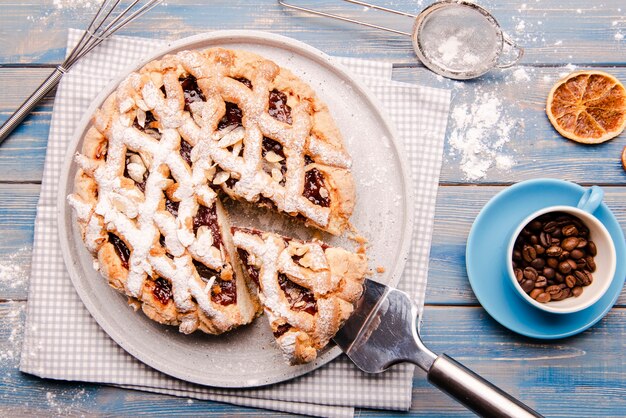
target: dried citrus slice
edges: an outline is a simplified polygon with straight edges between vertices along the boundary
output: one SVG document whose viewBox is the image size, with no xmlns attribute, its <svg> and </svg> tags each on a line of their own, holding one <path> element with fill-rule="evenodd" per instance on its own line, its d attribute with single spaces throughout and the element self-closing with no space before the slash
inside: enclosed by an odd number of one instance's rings
<svg viewBox="0 0 626 418">
<path fill-rule="evenodd" d="M 580 143 L 593 144 L 604 142 L 620 134 L 626 126 L 626 89 L 614 76 L 600 71 L 579 71 L 570 74 L 555 84 L 548 95 L 546 110 L 549 120 L 557 131 L 565 137 Z"/>
</svg>

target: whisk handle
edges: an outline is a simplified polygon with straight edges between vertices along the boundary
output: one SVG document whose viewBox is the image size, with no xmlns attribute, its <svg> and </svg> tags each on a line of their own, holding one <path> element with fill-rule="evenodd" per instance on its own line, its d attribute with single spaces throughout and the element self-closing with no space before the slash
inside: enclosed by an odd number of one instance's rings
<svg viewBox="0 0 626 418">
<path fill-rule="evenodd" d="M 0 145 L 10 134 L 22 121 L 37 105 L 59 82 L 66 70 L 61 66 L 57 66 L 55 69 L 31 95 L 4 123 L 0 128 Z"/>
</svg>

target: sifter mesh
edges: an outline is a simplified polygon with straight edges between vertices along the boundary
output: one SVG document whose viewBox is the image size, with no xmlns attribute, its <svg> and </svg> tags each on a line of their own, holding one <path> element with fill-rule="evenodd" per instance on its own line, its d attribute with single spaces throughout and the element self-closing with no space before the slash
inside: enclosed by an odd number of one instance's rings
<svg viewBox="0 0 626 418">
<path fill-rule="evenodd" d="M 426 66 L 437 73 L 451 78 L 464 79 L 476 77 L 493 68 L 503 47 L 501 30 L 493 18 L 489 15 L 485 15 L 482 10 L 466 3 L 442 3 L 440 7 L 434 7 L 423 12 L 416 21 L 413 37 L 416 52 Z"/>
</svg>

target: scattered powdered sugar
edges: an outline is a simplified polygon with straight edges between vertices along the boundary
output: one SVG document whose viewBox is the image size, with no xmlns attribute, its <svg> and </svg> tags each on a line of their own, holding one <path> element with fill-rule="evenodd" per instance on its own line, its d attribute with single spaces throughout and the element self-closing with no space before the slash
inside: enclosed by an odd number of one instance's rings
<svg viewBox="0 0 626 418">
<path fill-rule="evenodd" d="M 451 111 L 451 132 L 449 137 L 450 151 L 450 156 L 454 158 L 460 158 L 460 168 L 466 180 L 477 180 L 486 176 L 489 169 L 494 168 L 501 170 L 510 170 L 515 164 L 513 157 L 502 153 L 503 146 L 510 141 L 510 132 L 515 123 L 503 108 L 502 103 L 495 92 L 477 94 L 473 103 L 469 104 L 464 103 L 457 106 Z"/>
<path fill-rule="evenodd" d="M 6 286 L 12 289 L 16 289 L 25 287 L 28 281 L 30 274 L 30 264 L 23 262 L 25 258 L 30 256 L 32 249 L 29 247 L 24 247 L 19 249 L 15 253 L 7 255 L 0 263 L 0 286 Z"/>
<path fill-rule="evenodd" d="M 19 358 L 23 333 L 23 318 L 26 305 L 22 302 L 15 302 L 11 301 L 3 304 L 4 306 L 0 311 L 0 316 L 3 326 L 6 330 L 10 330 L 7 338 L 0 340 L 0 361 L 5 364 L 17 364 Z"/>
<path fill-rule="evenodd" d="M 53 4 L 56 9 L 65 9 L 72 8 L 70 9 L 83 8 L 88 8 L 92 6 L 92 4 L 98 4 L 98 1 L 94 0 L 53 0 Z"/>
</svg>

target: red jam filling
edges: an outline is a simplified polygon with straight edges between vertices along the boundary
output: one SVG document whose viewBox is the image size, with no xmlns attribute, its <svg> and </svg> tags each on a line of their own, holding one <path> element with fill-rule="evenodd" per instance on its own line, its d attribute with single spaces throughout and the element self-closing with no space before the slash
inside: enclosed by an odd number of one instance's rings
<svg viewBox="0 0 626 418">
<path fill-rule="evenodd" d="M 170 200 L 166 195 L 165 200 L 165 209 L 175 217 L 177 217 L 178 213 L 178 210 L 180 202 L 177 202 Z"/>
<path fill-rule="evenodd" d="M 233 125 L 238 126 L 242 126 L 242 112 L 240 108 L 236 104 L 229 102 L 225 102 L 226 110 L 224 115 L 218 124 L 218 130 L 220 130 Z"/>
<path fill-rule="evenodd" d="M 268 152 L 271 151 L 284 158 L 279 162 L 281 172 L 283 176 L 279 184 L 284 185 L 286 181 L 285 173 L 287 172 L 286 161 L 284 151 L 282 145 L 278 142 L 272 139 L 267 137 L 263 137 L 262 148 L 262 156 L 265 157 Z M 267 173 L 271 175 L 271 171 Z"/>
<path fill-rule="evenodd" d="M 248 79 L 243 77 L 239 77 L 234 79 L 240 82 L 250 89 L 254 88 L 253 87 L 251 81 Z"/>
<path fill-rule="evenodd" d="M 135 128 L 141 131 L 145 131 L 147 129 L 156 129 L 156 126 L 152 126 L 152 122 L 156 122 L 156 119 L 151 111 L 146 111 L 145 114 L 146 115 L 144 125 L 143 127 L 140 126 L 138 121 L 136 117 L 133 124 Z"/>
<path fill-rule="evenodd" d="M 201 263 L 194 260 L 193 263 L 200 277 L 207 282 L 213 277 L 215 277 L 214 283 L 211 289 L 211 300 L 216 303 L 226 306 L 237 302 L 236 284 L 235 277 L 231 280 L 222 280 L 219 273 Z"/>
<path fill-rule="evenodd" d="M 291 108 L 287 104 L 287 96 L 283 93 L 275 89 L 270 92 L 269 97 L 269 102 L 268 113 L 277 120 L 288 124 L 292 124 L 291 112 Z"/>
<path fill-rule="evenodd" d="M 126 244 L 119 237 L 112 233 L 108 233 L 109 242 L 113 245 L 116 253 L 120 258 L 122 264 L 127 270 L 129 267 L 130 251 Z"/>
<path fill-rule="evenodd" d="M 281 337 L 283 335 L 292 328 L 291 325 L 286 323 L 287 324 L 282 324 L 277 327 L 276 331 L 273 332 L 274 337 L 277 338 Z"/>
<path fill-rule="evenodd" d="M 249 253 L 242 249 L 238 248 L 237 251 L 239 255 L 240 259 L 244 265 L 247 273 L 257 286 L 259 286 L 259 270 L 255 267 L 250 264 L 248 260 L 249 258 Z"/>
<path fill-rule="evenodd" d="M 186 112 L 190 110 L 189 105 L 194 102 L 201 101 L 206 101 L 204 96 L 197 83 L 197 79 L 192 75 L 188 75 L 187 77 L 179 79 L 184 94 L 185 108 Z"/>
<path fill-rule="evenodd" d="M 124 172 L 124 176 L 127 178 L 131 179 L 142 192 L 145 192 L 145 189 L 148 173 L 147 171 L 144 173 L 142 182 L 137 182 L 133 180 L 132 179 L 129 174 L 128 170 L 128 166 L 130 163 L 130 155 L 135 153 L 127 152 L 126 156 Z"/>
<path fill-rule="evenodd" d="M 171 285 L 168 281 L 163 278 L 159 277 L 154 282 L 154 287 L 152 291 L 155 298 L 159 300 L 163 305 L 167 304 L 171 300 L 172 296 L 172 289 Z"/>
<path fill-rule="evenodd" d="M 219 249 L 222 244 L 218 221 L 217 216 L 216 208 L 215 204 L 210 208 L 199 204 L 198 210 L 193 220 L 193 230 L 196 235 L 197 231 L 200 226 L 207 226 L 211 232 L 213 239 L 213 246 Z"/>
<path fill-rule="evenodd" d="M 309 290 L 293 282 L 284 274 L 280 273 L 278 276 L 278 280 L 279 284 L 291 306 L 291 309 L 299 311 L 304 311 L 312 315 L 314 315 L 317 311 L 316 301 L 313 293 Z"/>
<path fill-rule="evenodd" d="M 192 146 L 187 142 L 185 140 L 181 139 L 179 152 L 182 158 L 186 161 L 189 166 L 192 164 L 190 155 L 192 150 Z"/>
<path fill-rule="evenodd" d="M 304 185 L 303 196 L 313 203 L 319 206 L 326 207 L 330 207 L 330 202 L 328 194 L 324 198 L 319 191 L 325 186 L 323 174 L 316 168 L 313 168 L 305 172 L 305 181 Z"/>
</svg>

